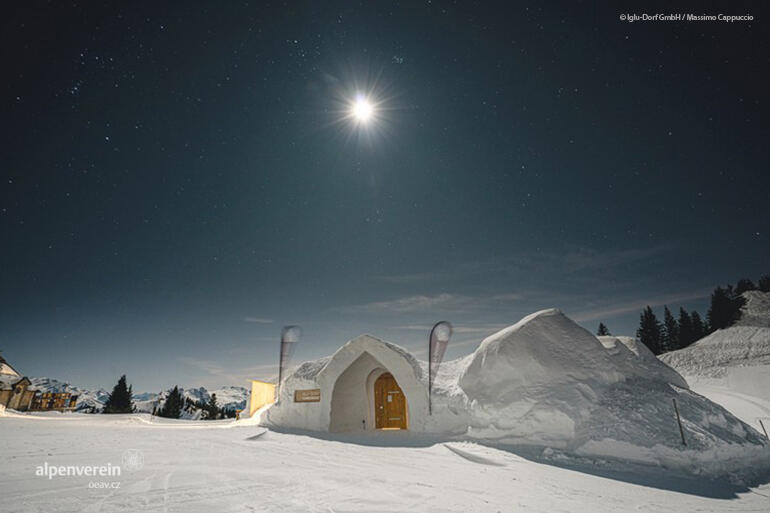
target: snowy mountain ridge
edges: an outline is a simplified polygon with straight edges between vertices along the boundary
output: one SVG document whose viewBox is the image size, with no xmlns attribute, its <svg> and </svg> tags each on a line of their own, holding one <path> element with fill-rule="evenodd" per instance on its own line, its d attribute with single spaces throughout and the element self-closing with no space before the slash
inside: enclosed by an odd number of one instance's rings
<svg viewBox="0 0 770 513">
<path fill-rule="evenodd" d="M 69 383 L 55 379 L 46 377 L 32 377 L 30 379 L 32 386 L 41 392 L 67 392 L 78 396 L 76 407 L 76 411 L 83 411 L 100 410 L 108 398 L 109 392 L 102 388 L 94 389 L 88 389 L 73 385 Z"/>
<path fill-rule="evenodd" d="M 76 411 L 83 412 L 100 412 L 109 396 L 109 392 L 102 388 L 92 390 L 76 386 L 66 382 L 46 377 L 36 377 L 30 379 L 34 388 L 44 392 L 69 392 L 77 396 Z M 185 388 L 180 388 L 183 398 L 196 402 L 208 403 L 212 394 L 216 394 L 218 407 L 226 409 L 244 409 L 250 393 L 245 387 L 226 386 L 208 391 L 205 387 Z M 149 392 L 135 393 L 133 398 L 137 411 L 151 413 L 156 406 L 162 405 L 169 391 L 167 390 L 159 393 Z M 192 411 L 183 413 L 183 418 L 200 418 L 200 411 Z"/>
</svg>

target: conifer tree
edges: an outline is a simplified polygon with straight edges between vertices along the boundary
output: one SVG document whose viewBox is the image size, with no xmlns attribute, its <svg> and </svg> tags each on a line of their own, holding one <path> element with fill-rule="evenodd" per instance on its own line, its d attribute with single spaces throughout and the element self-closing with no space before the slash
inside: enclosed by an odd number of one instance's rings
<svg viewBox="0 0 770 513">
<path fill-rule="evenodd" d="M 702 320 L 700 314 L 696 311 L 692 311 L 690 316 L 691 322 L 693 342 L 695 342 L 706 336 L 708 333 L 708 328 Z"/>
<path fill-rule="evenodd" d="M 715 288 L 711 296 L 711 303 L 707 315 L 710 331 L 727 328 L 733 324 L 740 318 L 740 308 L 744 305 L 745 301 L 743 297 L 735 292 L 730 284 L 725 288 L 719 287 Z"/>
<path fill-rule="evenodd" d="M 650 306 L 647 306 L 643 311 L 640 317 L 640 325 L 637 331 L 637 338 L 650 349 L 653 354 L 657 355 L 662 353 L 661 342 L 661 326 Z"/>
<path fill-rule="evenodd" d="M 756 290 L 756 287 L 753 282 L 749 279 L 744 278 L 739 280 L 736 285 L 735 290 L 735 294 L 738 295 L 742 294 L 744 292 L 752 290 Z"/>
<path fill-rule="evenodd" d="M 662 334 L 661 348 L 663 352 L 677 350 L 679 342 L 679 328 L 676 320 L 671 313 L 667 306 L 664 306 L 664 318 Z"/>
<path fill-rule="evenodd" d="M 205 410 L 208 413 L 206 418 L 211 419 L 216 419 L 218 415 L 219 411 L 216 398 L 216 394 L 212 393 L 210 397 L 209 401 L 206 405 Z"/>
<path fill-rule="evenodd" d="M 168 394 L 163 406 L 158 414 L 159 416 L 167 418 L 180 418 L 183 404 L 182 395 L 176 385 Z"/>
<path fill-rule="evenodd" d="M 770 292 L 770 275 L 764 275 L 760 277 L 758 284 L 758 289 L 763 292 Z"/>
<path fill-rule="evenodd" d="M 678 322 L 679 328 L 679 333 L 677 349 L 685 348 L 695 341 L 692 323 L 692 318 L 684 308 L 680 307 Z"/>
<path fill-rule="evenodd" d="M 103 413 L 130 413 L 134 411 L 134 406 L 132 400 L 132 386 L 127 386 L 126 377 L 123 374 L 114 387 L 112 392 L 109 396 L 104 406 Z"/>
<path fill-rule="evenodd" d="M 611 335 L 611 334 L 606 326 L 601 322 L 600 321 L 597 331 L 597 336 L 607 336 Z"/>
</svg>

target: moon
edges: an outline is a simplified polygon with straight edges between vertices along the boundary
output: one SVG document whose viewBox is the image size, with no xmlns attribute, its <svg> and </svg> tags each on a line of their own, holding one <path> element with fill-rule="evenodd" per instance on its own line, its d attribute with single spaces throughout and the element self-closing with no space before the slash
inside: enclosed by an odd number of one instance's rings
<svg viewBox="0 0 770 513">
<path fill-rule="evenodd" d="M 374 108 L 367 98 L 359 95 L 351 107 L 351 115 L 358 123 L 367 123 L 372 117 L 374 113 Z"/>
</svg>

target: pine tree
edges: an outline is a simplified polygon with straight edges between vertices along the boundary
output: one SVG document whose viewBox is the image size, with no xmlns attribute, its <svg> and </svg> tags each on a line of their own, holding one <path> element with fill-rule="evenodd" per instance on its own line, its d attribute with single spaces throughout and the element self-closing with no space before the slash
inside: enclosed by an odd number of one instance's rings
<svg viewBox="0 0 770 513">
<path fill-rule="evenodd" d="M 134 411 L 134 406 L 132 400 L 132 386 L 127 386 L 126 380 L 126 376 L 123 374 L 114 387 L 112 392 L 109 396 L 104 406 L 103 413 L 130 413 Z"/>
<path fill-rule="evenodd" d="M 714 290 L 711 296 L 711 303 L 707 315 L 709 327 L 711 331 L 727 328 L 733 324 L 740 318 L 741 313 L 740 309 L 745 304 L 745 299 L 740 295 L 736 293 L 730 284 L 726 288 L 718 287 Z"/>
<path fill-rule="evenodd" d="M 695 341 L 691 316 L 684 308 L 680 307 L 678 322 L 679 328 L 678 344 L 677 349 L 680 349 L 688 346 Z"/>
<path fill-rule="evenodd" d="M 736 285 L 735 290 L 735 295 L 739 295 L 747 291 L 756 290 L 757 288 L 751 280 L 745 278 L 739 280 Z"/>
<path fill-rule="evenodd" d="M 650 351 L 657 355 L 662 353 L 661 342 L 661 326 L 650 306 L 646 306 L 640 317 L 640 326 L 637 332 L 637 338 L 650 349 Z"/>
<path fill-rule="evenodd" d="M 216 393 L 212 393 L 209 401 L 206 405 L 205 410 L 207 413 L 206 419 L 216 419 L 218 415 L 219 411 L 216 398 Z"/>
<path fill-rule="evenodd" d="M 183 404 L 183 399 L 177 385 L 168 393 L 163 406 L 158 414 L 159 416 L 167 418 L 180 418 Z"/>
<path fill-rule="evenodd" d="M 692 311 L 690 316 L 691 320 L 693 342 L 695 342 L 706 336 L 709 332 L 708 327 L 702 320 L 700 314 L 696 311 Z"/>
<path fill-rule="evenodd" d="M 758 284 L 758 289 L 763 292 L 770 292 L 770 275 L 764 275 L 760 277 Z"/>
<path fill-rule="evenodd" d="M 678 349 L 679 339 L 679 328 L 676 320 L 671 313 L 667 306 L 664 306 L 664 320 L 661 341 L 661 348 L 663 352 L 672 351 Z"/>
<path fill-rule="evenodd" d="M 600 321 L 597 332 L 597 336 L 610 336 L 611 334 L 606 326 L 601 322 Z"/>
</svg>

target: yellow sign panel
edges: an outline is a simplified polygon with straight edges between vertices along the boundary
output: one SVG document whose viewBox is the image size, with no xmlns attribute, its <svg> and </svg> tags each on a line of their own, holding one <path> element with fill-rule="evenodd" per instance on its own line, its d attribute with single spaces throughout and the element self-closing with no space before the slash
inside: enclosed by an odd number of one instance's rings
<svg viewBox="0 0 770 513">
<path fill-rule="evenodd" d="M 257 410 L 268 404 L 271 404 L 275 402 L 275 384 L 263 382 L 260 381 L 252 380 L 252 388 L 249 412 L 249 416 L 253 415 Z"/>
<path fill-rule="evenodd" d="M 295 402 L 320 402 L 320 389 L 309 389 L 305 390 L 295 390 L 294 399 Z"/>
</svg>

